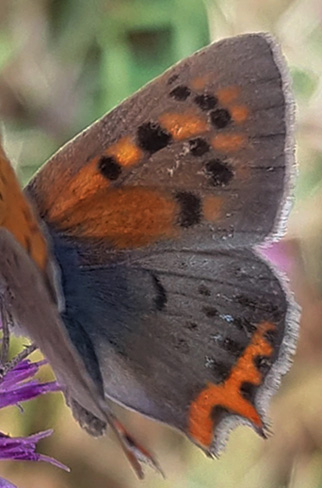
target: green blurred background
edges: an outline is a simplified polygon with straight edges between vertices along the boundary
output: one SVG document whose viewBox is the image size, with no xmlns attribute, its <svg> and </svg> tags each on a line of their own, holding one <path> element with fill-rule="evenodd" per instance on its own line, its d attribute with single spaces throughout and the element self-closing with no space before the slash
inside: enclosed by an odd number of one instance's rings
<svg viewBox="0 0 322 488">
<path fill-rule="evenodd" d="M 23 182 L 64 142 L 167 67 L 213 40 L 249 31 L 270 31 L 279 38 L 291 69 L 297 103 L 297 131 L 299 171 L 295 205 L 292 211 L 286 243 L 292 286 L 303 309 L 300 341 L 293 367 L 272 403 L 271 410 L 273 436 L 265 443 L 246 427 L 238 428 L 230 437 L 227 449 L 219 460 L 211 461 L 181 436 L 167 428 L 128 412 L 120 412 L 131 431 L 156 454 L 167 475 L 166 481 L 149 471 L 143 483 L 137 481 L 114 438 L 92 439 L 74 422 L 59 393 L 27 403 L 23 414 L 15 408 L 0 411 L 0 430 L 15 435 L 23 435 L 53 427 L 56 433 L 40 445 L 41 451 L 57 458 L 72 468 L 70 475 L 48 465 L 17 462 L 0 463 L 0 476 L 6 477 L 22 488 L 133 488 L 141 486 L 152 488 L 278 488 L 322 488 L 322 39 L 322 0 L 127 0 L 0 0 L 0 111 L 5 147 Z"/>
</svg>

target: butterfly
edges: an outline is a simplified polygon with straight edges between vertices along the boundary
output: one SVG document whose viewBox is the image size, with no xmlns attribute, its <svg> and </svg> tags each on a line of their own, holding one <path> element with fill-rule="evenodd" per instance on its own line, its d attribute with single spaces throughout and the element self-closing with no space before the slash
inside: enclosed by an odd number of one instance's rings
<svg viewBox="0 0 322 488">
<path fill-rule="evenodd" d="M 269 34 L 247 34 L 212 44 L 172 67 L 65 145 L 41 168 L 22 193 L 10 164 L 2 150 L 0 158 L 0 289 L 2 312 L 11 315 L 14 333 L 22 331 L 30 337 L 47 358 L 64 390 L 66 401 L 81 426 L 94 436 L 103 435 L 108 425 L 112 428 L 139 477 L 143 476 L 142 460 L 159 467 L 148 451 L 137 443 L 112 412 L 114 402 L 178 429 L 210 456 L 219 454 L 230 428 L 241 422 L 249 425 L 265 438 L 267 431 L 267 401 L 288 369 L 291 355 L 295 346 L 298 316 L 297 307 L 283 280 L 258 251 L 258 245 L 278 239 L 285 226 L 290 205 L 290 193 L 294 171 L 293 100 L 286 65 L 276 41 Z"/>
</svg>

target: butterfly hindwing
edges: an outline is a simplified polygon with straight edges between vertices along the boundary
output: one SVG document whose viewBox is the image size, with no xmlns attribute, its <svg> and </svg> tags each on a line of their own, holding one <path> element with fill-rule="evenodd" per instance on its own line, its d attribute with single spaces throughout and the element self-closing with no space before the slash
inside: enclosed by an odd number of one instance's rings
<svg viewBox="0 0 322 488">
<path fill-rule="evenodd" d="M 256 243 L 278 228 L 284 201 L 284 192 L 289 183 L 292 149 L 290 141 L 290 130 L 292 106 L 288 92 L 288 82 L 280 52 L 272 39 L 266 35 L 246 35 L 214 44 L 178 64 L 127 100 L 65 146 L 42 168 L 27 188 L 48 226 L 73 238 L 98 242 L 104 247 L 118 249 L 136 248 L 172 240 L 179 249 L 183 246 L 194 248 L 197 242 L 203 249 Z"/>
<path fill-rule="evenodd" d="M 79 351 L 84 359 L 84 342 L 90 343 L 99 367 L 100 380 L 107 396 L 139 412 L 167 423 L 183 431 L 206 451 L 216 453 L 220 444 L 221 424 L 229 415 L 252 424 L 260 434 L 265 430 L 266 406 L 260 400 L 273 390 L 284 370 L 293 342 L 291 334 L 291 306 L 281 284 L 269 267 L 257 254 L 247 250 L 233 250 L 211 253 L 197 252 L 165 252 L 143 256 L 134 252 L 129 258 L 121 263 L 107 267 L 79 267 L 77 252 L 58 238 L 55 250 L 65 274 L 66 315 L 64 319 L 76 345 L 80 344 Z M 86 353 L 87 367 L 97 373 Z"/>
</svg>

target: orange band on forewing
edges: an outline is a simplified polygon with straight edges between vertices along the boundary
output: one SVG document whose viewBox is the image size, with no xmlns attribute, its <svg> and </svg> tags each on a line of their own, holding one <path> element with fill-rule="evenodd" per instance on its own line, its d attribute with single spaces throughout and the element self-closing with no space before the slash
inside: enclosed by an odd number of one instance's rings
<svg viewBox="0 0 322 488">
<path fill-rule="evenodd" d="M 6 228 L 26 250 L 30 256 L 42 270 L 45 270 L 48 262 L 48 253 L 46 241 L 34 216 L 29 204 L 23 195 L 15 174 L 0 145 L 0 226 Z"/>
<path fill-rule="evenodd" d="M 51 199 L 47 208 L 47 218 L 52 221 L 62 217 L 72 209 L 91 197 L 96 195 L 101 189 L 106 189 L 110 186 L 110 182 L 100 172 L 98 166 L 100 159 L 104 156 L 113 156 L 119 164 L 123 166 L 130 166 L 139 163 L 143 154 L 141 150 L 132 142 L 131 138 L 126 136 L 107 148 L 105 152 L 100 156 L 96 156 L 84 166 L 68 181 L 61 195 L 56 195 L 55 199 Z"/>
<path fill-rule="evenodd" d="M 223 383 L 217 385 L 210 383 L 202 390 L 198 396 L 191 404 L 189 414 L 189 434 L 200 444 L 209 448 L 213 439 L 214 422 L 211 415 L 215 407 L 219 406 L 233 413 L 241 416 L 249 420 L 258 428 L 262 428 L 262 422 L 258 413 L 253 405 L 242 396 L 241 388 L 244 383 L 250 383 L 256 386 L 260 385 L 262 380 L 262 375 L 255 366 L 254 359 L 258 356 L 272 356 L 273 348 L 264 336 L 266 332 L 275 328 L 274 324 L 267 322 L 263 322 L 259 326 L 253 337 L 251 342 L 237 362 L 227 380 Z"/>
<path fill-rule="evenodd" d="M 96 194 L 101 189 L 106 189 L 109 185 L 109 181 L 101 175 L 98 169 L 98 165 L 99 157 L 94 157 L 89 163 L 82 167 L 74 177 L 68 181 L 61 195 L 56 195 L 55 200 L 51 200 L 49 205 L 47 207 L 47 218 L 50 222 L 61 218 L 63 219 L 65 214 L 69 212 L 84 200 Z M 65 177 L 62 174 L 62 179 Z"/>
<path fill-rule="evenodd" d="M 153 243 L 160 239 L 174 237 L 177 232 L 175 225 L 178 212 L 178 204 L 175 200 L 159 191 L 137 187 L 125 187 L 123 188 L 112 188 L 107 191 L 100 191 L 91 198 L 80 203 L 71 211 L 59 216 L 57 224 L 61 230 L 71 235 L 86 238 L 104 238 L 119 249 L 139 247 Z"/>
<path fill-rule="evenodd" d="M 229 134 L 216 134 L 213 138 L 211 142 L 213 148 L 221 152 L 226 153 L 235 152 L 239 150 L 246 145 L 246 138 L 243 134 L 235 133 L 231 133 Z"/>
<path fill-rule="evenodd" d="M 120 165 L 125 166 L 131 166 L 139 163 L 143 156 L 143 153 L 133 141 L 130 136 L 125 136 L 118 141 L 114 144 L 110 146 L 106 149 L 105 154 L 109 156 L 113 156 Z"/>
<path fill-rule="evenodd" d="M 162 126 L 164 128 L 172 135 L 175 140 L 183 140 L 190 137 L 203 133 L 208 130 L 208 125 L 206 120 L 197 115 L 193 112 L 175 113 L 177 112 L 165 112 L 159 119 Z"/>
</svg>

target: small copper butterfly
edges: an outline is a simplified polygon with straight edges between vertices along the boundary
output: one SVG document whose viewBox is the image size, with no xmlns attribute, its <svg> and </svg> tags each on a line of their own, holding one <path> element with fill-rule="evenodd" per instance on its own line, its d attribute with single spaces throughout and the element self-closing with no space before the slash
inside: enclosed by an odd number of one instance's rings
<svg viewBox="0 0 322 488">
<path fill-rule="evenodd" d="M 228 430 L 239 422 L 248 424 L 265 437 L 267 401 L 288 368 L 290 356 L 294 349 L 297 325 L 297 309 L 282 279 L 260 255 L 257 246 L 280 237 L 290 207 L 289 192 L 294 171 L 293 104 L 287 70 L 278 45 L 269 34 L 247 34 L 213 44 L 174 66 L 68 143 L 38 172 L 22 194 L 10 164 L 2 151 L 0 157 L 0 291 L 2 305 L 14 322 L 13 332 L 22 329 L 45 354 L 64 389 L 66 400 L 79 424 L 94 436 L 103 435 L 108 425 L 114 430 L 138 475 L 143 476 L 141 460 L 157 465 L 150 454 L 131 437 L 113 413 L 113 401 L 181 430 L 208 455 L 216 455 L 221 448 Z"/>
</svg>

